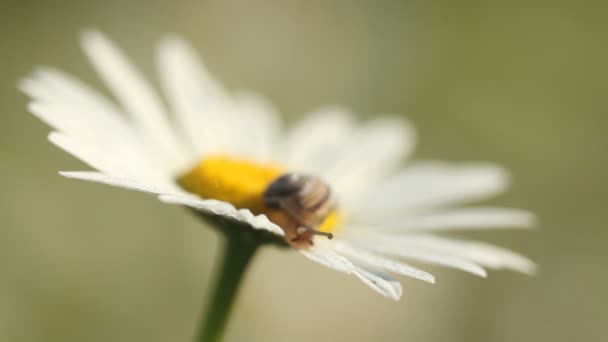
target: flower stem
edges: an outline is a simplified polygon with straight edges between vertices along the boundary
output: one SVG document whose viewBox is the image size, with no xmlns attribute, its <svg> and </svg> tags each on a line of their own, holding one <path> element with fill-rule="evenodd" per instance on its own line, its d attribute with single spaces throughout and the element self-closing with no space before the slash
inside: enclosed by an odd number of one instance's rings
<svg viewBox="0 0 608 342">
<path fill-rule="evenodd" d="M 209 300 L 210 300 L 206 315 L 201 323 L 200 330 L 197 337 L 196 342 L 215 342 L 222 341 L 229 316 L 234 301 L 240 284 L 247 267 L 261 243 L 255 239 L 251 239 L 245 234 L 225 234 L 226 239 L 225 246 L 223 253 L 223 259 L 219 265 L 217 282 Z"/>
</svg>

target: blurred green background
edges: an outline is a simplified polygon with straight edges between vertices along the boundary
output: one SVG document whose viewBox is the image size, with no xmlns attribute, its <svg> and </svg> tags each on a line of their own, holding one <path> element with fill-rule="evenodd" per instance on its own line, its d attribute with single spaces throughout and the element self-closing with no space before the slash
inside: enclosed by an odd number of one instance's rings
<svg viewBox="0 0 608 342">
<path fill-rule="evenodd" d="M 435 286 L 404 278 L 405 297 L 397 303 L 382 298 L 351 278 L 312 264 L 294 253 L 268 248 L 258 255 L 240 295 L 227 337 L 231 341 L 608 341 L 608 290 L 606 209 L 608 192 L 608 26 L 605 2 L 577 1 L 179 1 L 153 2 L 116 0 L 92 2 L 2 0 L 0 12 L 0 341 L 147 341 L 190 341 L 210 283 L 218 240 L 216 235 L 181 208 L 159 204 L 154 197 L 60 178 L 55 171 L 84 169 L 83 164 L 49 144 L 45 138 L 50 129 L 25 111 L 26 97 L 15 89 L 17 82 L 38 64 L 56 65 L 103 89 L 77 46 L 81 28 L 98 27 L 120 44 L 154 81 L 154 45 L 165 32 L 181 33 L 197 47 L 211 70 L 231 89 L 252 88 L 272 97 L 290 120 L 318 106 L 337 103 L 347 105 L 364 117 L 379 113 L 398 113 L 411 118 L 422 138 L 415 157 L 454 160 L 491 160 L 507 166 L 513 173 L 513 188 L 491 203 L 528 209 L 540 215 L 539 230 L 480 233 L 471 235 L 511 247 L 530 256 L 542 266 L 538 277 L 528 277 L 508 272 L 491 272 L 487 281 L 452 270 L 428 267 L 439 279 Z"/>
</svg>

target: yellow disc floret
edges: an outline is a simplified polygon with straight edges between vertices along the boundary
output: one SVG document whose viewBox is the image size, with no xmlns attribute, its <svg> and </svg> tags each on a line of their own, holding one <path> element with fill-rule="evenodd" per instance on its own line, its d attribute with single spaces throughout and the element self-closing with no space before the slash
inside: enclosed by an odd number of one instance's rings
<svg viewBox="0 0 608 342">
<path fill-rule="evenodd" d="M 216 155 L 205 158 L 191 170 L 183 175 L 178 180 L 179 184 L 186 190 L 207 199 L 216 199 L 230 203 L 237 208 L 249 209 L 253 214 L 264 214 L 283 229 L 288 237 L 297 227 L 289 227 L 289 219 L 275 208 L 271 208 L 264 202 L 264 194 L 270 184 L 287 171 L 285 167 L 277 164 L 259 163 L 251 160 L 236 158 L 224 155 Z M 328 233 L 334 231 L 339 221 L 339 216 L 336 211 L 332 211 L 317 229 Z"/>
<path fill-rule="evenodd" d="M 262 195 L 270 183 L 284 172 L 284 168 L 278 165 L 262 165 L 249 160 L 237 159 L 221 155 L 204 158 L 202 162 L 186 174 L 179 178 L 180 185 L 187 190 L 207 199 L 215 199 L 231 203 L 238 208 L 246 208 L 257 214 L 266 212 Z"/>
<path fill-rule="evenodd" d="M 320 227 L 318 227 L 318 230 L 322 232 L 333 233 L 335 233 L 336 228 L 339 224 L 342 218 L 339 212 L 334 210 L 329 214 Z"/>
</svg>

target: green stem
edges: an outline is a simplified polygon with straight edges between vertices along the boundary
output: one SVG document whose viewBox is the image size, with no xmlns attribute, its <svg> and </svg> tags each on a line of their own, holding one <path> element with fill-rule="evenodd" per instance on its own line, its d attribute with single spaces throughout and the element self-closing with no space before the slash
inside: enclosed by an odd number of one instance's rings
<svg viewBox="0 0 608 342">
<path fill-rule="evenodd" d="M 240 234 L 226 234 L 226 242 L 224 250 L 223 259 L 218 269 L 219 277 L 210 298 L 210 302 L 206 316 L 202 322 L 196 341 L 199 342 L 217 342 L 222 341 L 227 321 L 240 284 L 247 267 L 261 243 Z"/>
</svg>

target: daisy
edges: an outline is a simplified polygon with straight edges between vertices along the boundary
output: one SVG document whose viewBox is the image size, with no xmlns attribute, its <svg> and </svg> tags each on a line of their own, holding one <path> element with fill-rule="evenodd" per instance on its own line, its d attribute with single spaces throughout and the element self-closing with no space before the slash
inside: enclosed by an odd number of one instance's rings
<svg viewBox="0 0 608 342">
<path fill-rule="evenodd" d="M 532 226 L 534 218 L 530 213 L 514 209 L 461 205 L 482 200 L 503 192 L 508 184 L 507 173 L 501 167 L 488 163 L 454 164 L 436 161 L 413 161 L 402 164 L 412 152 L 416 140 L 414 130 L 407 121 L 396 117 L 385 117 L 358 124 L 350 112 L 340 107 L 327 107 L 310 114 L 289 130 L 284 130 L 278 112 L 267 100 L 253 93 L 229 93 L 210 74 L 189 45 L 178 37 L 167 37 L 158 44 L 156 59 L 164 99 L 115 45 L 99 32 L 89 31 L 82 35 L 82 46 L 89 60 L 116 100 L 110 100 L 75 78 L 53 68 L 38 68 L 19 87 L 31 97 L 28 109 L 56 130 L 48 136 L 51 142 L 97 171 L 60 172 L 62 176 L 155 194 L 163 202 L 190 207 L 229 236 L 246 235 L 261 243 L 272 242 L 291 247 L 311 260 L 340 272 L 353 275 L 381 295 L 398 301 L 402 294 L 402 286 L 391 274 L 403 275 L 431 283 L 435 281 L 430 273 L 408 264 L 404 260 L 447 266 L 484 277 L 487 269 L 509 269 L 526 273 L 534 273 L 535 265 L 526 258 L 509 250 L 481 242 L 457 239 L 440 234 L 461 229 L 489 229 Z"/>
</svg>

